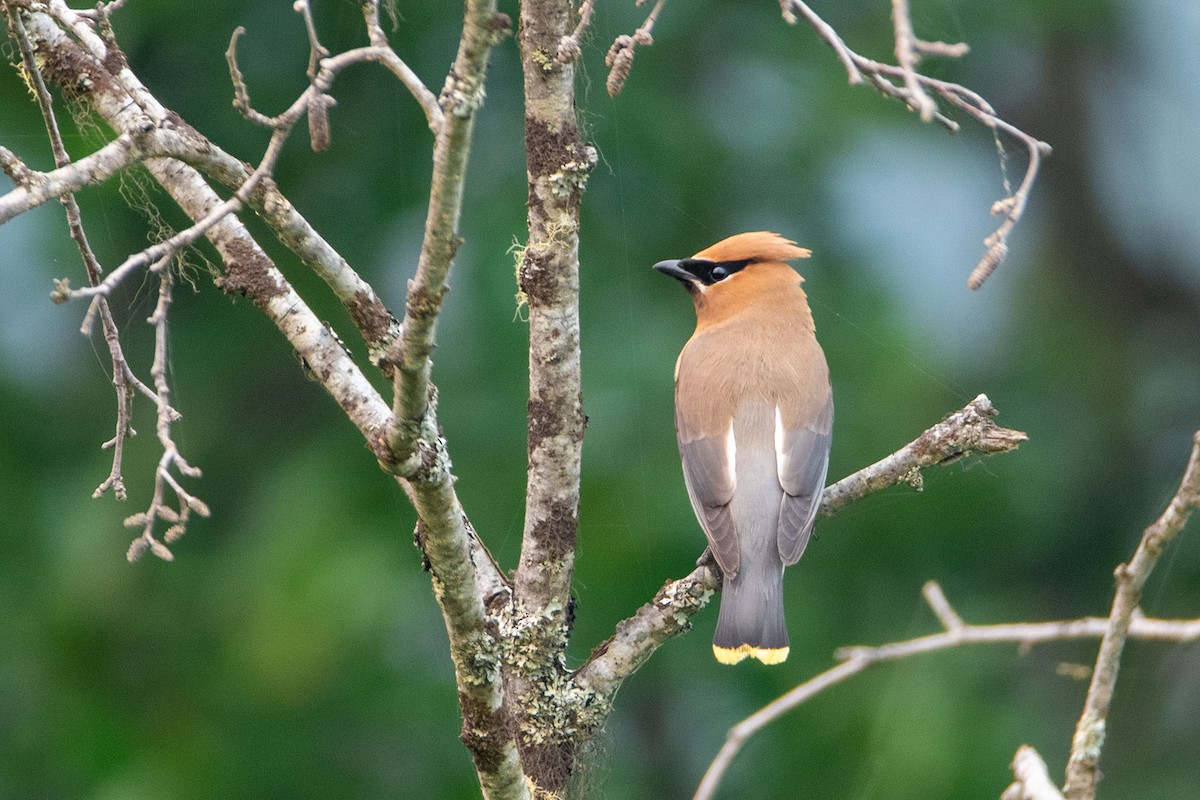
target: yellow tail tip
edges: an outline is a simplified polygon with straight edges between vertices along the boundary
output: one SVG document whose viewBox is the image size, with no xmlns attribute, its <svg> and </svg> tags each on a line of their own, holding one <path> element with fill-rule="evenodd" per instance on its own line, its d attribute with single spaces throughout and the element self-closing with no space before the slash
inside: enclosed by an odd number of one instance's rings
<svg viewBox="0 0 1200 800">
<path fill-rule="evenodd" d="M 737 648 L 727 648 L 718 646 L 714 644 L 713 649 L 714 656 L 719 663 L 730 665 L 736 664 L 743 660 L 750 655 L 750 649 L 748 645 L 743 645 Z"/>
<path fill-rule="evenodd" d="M 747 644 L 743 644 L 736 648 L 721 647 L 714 644 L 713 651 L 715 659 L 720 663 L 728 665 L 736 664 L 751 656 L 766 665 L 776 665 L 784 662 L 787 658 L 790 651 L 789 647 L 777 648 L 763 648 L 753 647 Z"/>
<path fill-rule="evenodd" d="M 789 647 L 781 648 L 751 648 L 750 655 L 766 665 L 775 665 L 783 663 L 787 658 L 790 651 Z"/>
</svg>

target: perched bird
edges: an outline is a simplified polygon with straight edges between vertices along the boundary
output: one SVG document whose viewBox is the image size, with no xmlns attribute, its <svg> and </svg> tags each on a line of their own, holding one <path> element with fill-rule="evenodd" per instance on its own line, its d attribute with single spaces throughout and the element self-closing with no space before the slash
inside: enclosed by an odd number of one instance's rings
<svg viewBox="0 0 1200 800">
<path fill-rule="evenodd" d="M 675 375 L 676 430 L 686 486 L 695 512 L 724 580 L 713 649 L 718 662 L 732 664 L 751 656 L 767 664 L 781 663 L 790 652 L 781 592 L 784 567 L 797 562 L 805 548 L 815 520 L 827 472 L 834 415 L 827 362 L 817 340 L 801 276 L 784 262 L 809 256 L 811 252 L 772 232 L 753 232 L 734 235 L 688 258 L 658 262 L 653 268 L 681 281 L 694 301 L 698 325 L 677 360 Z"/>
</svg>

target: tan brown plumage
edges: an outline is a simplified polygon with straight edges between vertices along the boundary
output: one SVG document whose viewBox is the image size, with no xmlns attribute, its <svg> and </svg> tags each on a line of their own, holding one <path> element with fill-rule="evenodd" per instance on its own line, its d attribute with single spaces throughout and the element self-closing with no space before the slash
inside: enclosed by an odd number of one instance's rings
<svg viewBox="0 0 1200 800">
<path fill-rule="evenodd" d="M 827 471 L 834 408 L 826 361 L 817 340 L 801 277 L 785 261 L 809 256 L 809 251 L 769 231 L 732 236 L 684 260 L 658 262 L 654 268 L 680 280 L 692 295 L 698 323 L 676 364 L 676 429 L 688 494 L 724 579 L 720 613 L 712 647 L 719 662 L 735 663 L 750 655 L 768 664 L 785 660 L 789 646 L 783 614 L 782 568 L 799 560 L 811 533 Z"/>
</svg>

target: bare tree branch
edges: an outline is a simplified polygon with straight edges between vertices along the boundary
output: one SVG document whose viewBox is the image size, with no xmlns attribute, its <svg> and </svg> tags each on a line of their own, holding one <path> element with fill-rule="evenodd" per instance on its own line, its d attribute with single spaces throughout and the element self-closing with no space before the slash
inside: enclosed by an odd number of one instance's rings
<svg viewBox="0 0 1200 800">
<path fill-rule="evenodd" d="M 108 0 L 108 2 L 98 3 L 96 7 L 89 9 L 82 9 L 77 12 L 80 17 L 98 21 L 111 15 L 114 11 L 118 10 L 125 5 L 126 0 Z"/>
<path fill-rule="evenodd" d="M 581 54 L 581 46 L 580 41 L 583 33 L 589 25 L 594 8 L 594 0 L 582 0 L 578 13 L 579 17 L 578 21 L 571 33 L 560 40 L 556 52 L 556 59 L 561 63 L 571 63 L 578 60 Z"/>
<path fill-rule="evenodd" d="M 895 52 L 899 66 L 903 72 L 904 83 L 914 106 L 923 122 L 930 122 L 937 109 L 935 101 L 926 93 L 919 80 L 915 68 L 919 57 L 910 14 L 908 0 L 892 0 L 892 16 L 895 34 Z"/>
<path fill-rule="evenodd" d="M 132 134 L 118 137 L 94 153 L 75 162 L 68 162 L 49 172 L 39 172 L 29 169 L 8 149 L 0 147 L 0 164 L 15 184 L 15 188 L 0 197 L 0 225 L 19 215 L 55 198 L 76 192 L 87 186 L 98 185 L 129 165 L 145 157 L 148 153 L 141 144 L 142 138 Z"/>
<path fill-rule="evenodd" d="M 557 724 L 582 704 L 571 693 L 564 658 L 571 617 L 570 587 L 574 568 L 584 423 L 580 361 L 579 283 L 579 207 L 584 186 L 598 155 L 582 140 L 575 114 L 575 65 L 552 58 L 562 40 L 572 29 L 572 0 L 526 0 L 521 3 L 519 37 L 525 96 L 525 137 L 528 183 L 528 238 L 518 271 L 519 289 L 528 305 L 529 343 L 528 460 L 524 531 L 515 582 L 513 642 L 519 650 L 506 676 L 516 709 L 520 709 L 520 740 L 526 773 L 536 792 L 561 792 L 574 762 L 572 726 Z"/>
<path fill-rule="evenodd" d="M 1092 800 L 1100 777 L 1098 769 L 1099 756 L 1104 743 L 1106 722 L 1126 638 L 1134 635 L 1135 612 L 1140 601 L 1143 588 L 1165 547 L 1182 531 L 1190 515 L 1200 504 L 1200 430 L 1193 436 L 1193 449 L 1179 488 L 1160 517 L 1146 529 L 1130 562 L 1116 567 L 1116 592 L 1092 675 L 1083 711 L 1073 737 L 1071 752 L 1067 767 L 1065 793 L 1068 800 Z"/>
<path fill-rule="evenodd" d="M 125 121 L 137 131 L 122 133 L 115 144 L 104 148 L 81 167 L 77 165 L 49 173 L 50 181 L 39 181 L 39 174 L 26 169 L 6 150 L 5 165 L 26 184 L 47 183 L 50 189 L 41 188 L 39 202 L 56 192 L 98 179 L 97 174 L 110 175 L 130 160 L 124 156 L 131 143 L 146 140 L 148 145 L 134 148 L 137 155 L 170 155 L 201 164 L 220 179 L 244 192 L 249 187 L 257 189 L 253 177 L 238 161 L 220 151 L 154 102 L 131 74 L 123 70 L 115 83 L 110 74 L 100 81 L 93 80 L 107 55 L 104 43 L 80 25 L 77 17 L 65 7 L 56 7 L 56 18 L 96 49 L 91 62 L 78 51 L 70 54 L 72 65 L 83 70 L 85 76 L 61 75 L 64 80 L 94 89 L 93 94 L 113 109 L 124 96 L 133 95 L 136 101 L 124 104 L 135 111 L 143 106 L 149 111 L 143 121 L 131 116 Z M 258 198 L 265 216 L 280 233 L 281 239 L 298 251 L 321 263 L 324 276 L 347 303 L 358 323 L 355 306 L 378 303 L 373 291 L 311 229 L 272 186 L 270 192 L 250 192 L 251 199 Z M 360 49 L 329 60 L 326 77 L 318 76 L 317 89 L 321 89 L 341 68 L 361 60 L 374 60 L 379 54 L 369 49 Z M 304 112 L 302 97 L 283 115 L 275 119 L 276 125 L 289 126 Z M 374 326 L 375 330 L 394 327 L 395 319 L 377 306 L 368 312 L 374 317 L 385 316 L 392 325 Z M 219 218 L 219 213 L 209 213 L 206 224 Z M 33 202 L 24 202 L 15 211 L 26 210 Z M 167 247 L 149 253 L 161 257 Z M 65 40 L 54 41 L 53 33 L 49 45 L 62 44 Z M 90 294 L 93 290 L 79 290 L 78 294 Z M 94 163 L 102 165 L 103 169 L 92 169 Z M 64 285 L 62 295 L 70 296 Z"/>
<path fill-rule="evenodd" d="M 91 319 L 97 314 L 101 317 L 105 339 L 113 366 L 113 383 L 117 398 L 117 419 L 114 437 L 102 446 L 114 450 L 110 472 L 93 493 L 94 498 L 101 496 L 111 488 L 119 501 L 127 498 L 122 471 L 125 439 L 136 434 L 131 423 L 133 397 L 135 388 L 154 400 L 157 408 L 159 439 L 164 451 L 158 471 L 170 480 L 169 469 L 175 465 L 184 476 L 197 477 L 201 473 L 182 459 L 170 434 L 170 423 L 180 416 L 170 404 L 165 382 L 159 385 L 159 376 L 164 374 L 166 339 L 166 306 L 169 302 L 169 280 L 163 284 L 166 300 L 160 299 L 160 310 L 156 312 L 154 321 L 157 327 L 155 364 L 152 368 L 158 390 L 152 391 L 136 377 L 124 354 L 117 327 L 105 298 L 97 297 L 90 307 L 83 326 L 85 334 L 89 332 Z M 21 16 L 11 7 L 6 9 L 9 25 L 15 34 L 22 59 L 22 64 L 43 116 L 57 168 L 63 170 L 70 168 L 70 158 L 65 148 L 54 111 L 52 99 L 43 78 Z M 161 483 L 164 477 L 156 475 L 156 489 L 142 537 L 137 540 L 153 546 L 156 554 L 170 561 L 170 551 L 152 536 L 156 519 L 170 517 L 173 524 L 168 530 L 169 538 L 176 538 L 184 532 L 190 510 L 207 517 L 207 506 L 174 484 L 180 504 L 179 513 L 168 509 L 161 515 Z M 79 249 L 90 286 L 99 282 L 102 269 L 90 245 L 83 226 L 81 213 L 73 194 L 63 193 L 61 199 L 65 209 L 70 232 Z M 35 178 L 30 170 L 17 170 L 26 184 Z M 118 160 L 124 156 L 119 152 L 113 157 Z M 131 547 L 130 559 L 136 558 Z M 125 136 L 125 142 L 134 141 Z"/>
<path fill-rule="evenodd" d="M 401 326 L 372 288 L 304 218 L 266 175 L 256 184 L 250 182 L 252 171 L 241 160 L 229 155 L 178 120 L 166 120 L 120 136 L 90 155 L 44 174 L 27 168 L 12 152 L 0 147 L 0 166 L 11 175 L 17 187 L 0 197 L 0 224 L 55 197 L 101 183 L 130 164 L 155 156 L 169 156 L 195 167 L 235 191 L 248 183 L 253 187 L 246 202 L 272 229 L 280 241 L 326 282 L 346 308 L 369 347 L 373 363 L 385 365 L 385 357 Z M 61 290 L 54 295 L 64 300 L 67 295 Z"/>
<path fill-rule="evenodd" d="M 729 764 L 750 737 L 786 712 L 819 693 L 877 663 L 968 644 L 1014 642 L 1026 647 L 1049 641 L 1100 637 L 1102 641 L 1084 710 L 1074 737 L 1067 775 L 1066 797 L 1070 800 L 1093 799 L 1098 778 L 1096 768 L 1104 736 L 1104 726 L 1123 646 L 1127 638 L 1187 642 L 1200 640 L 1200 620 L 1157 620 L 1144 618 L 1137 609 L 1142 587 L 1166 545 L 1182 530 L 1192 511 L 1200 505 L 1200 430 L 1194 436 L 1193 451 L 1179 488 L 1163 514 L 1146 530 L 1130 564 L 1117 567 L 1117 590 L 1110 618 L 1090 617 L 1072 621 L 991 625 L 969 625 L 963 622 L 935 582 L 929 581 L 922 590 L 925 599 L 945 629 L 940 633 L 874 647 L 843 647 L 836 655 L 845 662 L 798 686 L 733 727 L 698 788 L 695 800 L 711 798 Z M 1013 765 L 1016 783 L 1005 792 L 1003 800 L 1058 800 L 1062 797 L 1049 782 L 1044 764 L 1035 753 L 1019 750 Z"/>
<path fill-rule="evenodd" d="M 904 483 L 921 487 L 921 469 L 936 465 L 943 465 L 975 452 L 985 455 L 1013 450 L 1027 438 L 1024 433 L 996 426 L 990 418 L 998 413 L 986 395 L 981 394 L 964 408 L 950 415 L 894 454 L 827 487 L 822 494 L 821 513 L 828 517 L 854 500 L 895 484 Z M 632 617 L 618 624 L 615 635 L 595 649 L 588 661 L 576 673 L 575 682 L 609 704 L 623 681 L 645 662 L 660 644 L 690 628 L 690 617 L 704 607 L 719 585 L 716 572 L 711 566 L 701 565 L 686 577 L 667 583 L 650 603 L 646 604 Z M 948 606 L 934 608 L 946 624 Z"/>
<path fill-rule="evenodd" d="M 351 65 L 376 59 L 377 55 L 371 48 L 359 48 L 322 60 L 310 87 L 283 113 L 270 119 L 250 108 L 242 86 L 240 99 L 246 102 L 245 111 L 274 129 L 266 151 L 258 166 L 237 189 L 232 197 L 218 204 L 191 226 L 127 259 L 98 285 L 72 290 L 64 282 L 56 293 L 57 303 L 73 298 L 107 295 L 129 275 L 140 268 L 147 267 L 153 272 L 159 272 L 179 249 L 189 246 L 230 215 L 243 208 L 260 183 L 273 172 L 281 151 L 295 125 L 312 107 L 313 98 L 323 96 L 340 72 Z M 231 70 L 237 83 L 241 75 L 236 66 L 235 45 L 242 29 L 233 34 L 228 54 Z"/>
<path fill-rule="evenodd" d="M 460 244 L 458 228 L 467 163 L 476 111 L 483 105 L 487 57 L 493 45 L 509 32 L 511 22 L 507 16 L 497 13 L 494 1 L 472 0 L 467 5 L 466 23 L 459 51 L 442 94 L 446 117 L 435 139 L 432 182 L 423 244 L 415 277 L 410 281 L 401 338 L 396 341 L 388 360 L 396 369 L 394 377 L 393 422 L 387 433 L 387 448 L 398 461 L 392 468 L 399 475 L 409 474 L 420 467 L 422 458 L 416 447 L 426 426 L 436 325 L 452 260 Z"/>
<path fill-rule="evenodd" d="M 322 60 L 330 56 L 330 51 L 321 45 L 319 39 L 308 0 L 294 0 L 293 10 L 302 15 L 310 45 L 310 56 L 307 74 L 310 80 L 315 80 L 319 65 Z"/>
<path fill-rule="evenodd" d="M 1001 119 L 987 101 L 976 93 L 960 85 L 928 77 L 914 70 L 918 54 L 958 57 L 966 53 L 966 45 L 923 41 L 915 38 L 906 0 L 893 0 L 893 19 L 899 65 L 884 64 L 862 56 L 849 48 L 834 29 L 801 0 L 780 0 L 784 20 L 794 25 L 802 18 L 832 47 L 845 68 L 852 85 L 867 81 L 884 95 L 900 100 L 919 113 L 923 120 L 935 120 L 951 131 L 957 131 L 958 124 L 941 113 L 929 92 L 934 93 L 948 103 L 964 111 L 984 126 L 1018 140 L 1027 149 L 1028 161 L 1025 175 L 1016 191 L 992 205 L 991 214 L 1004 217 L 998 229 L 983 241 L 987 251 L 968 278 L 968 287 L 978 290 L 1007 255 L 1007 237 L 1024 212 L 1030 191 L 1039 169 L 1041 158 L 1050 154 L 1050 146 Z"/>
<path fill-rule="evenodd" d="M 269 226 L 281 242 L 326 283 L 346 308 L 353 322 L 368 345 L 372 362 L 385 368 L 385 374 L 391 375 L 385 358 L 400 331 L 400 324 L 373 289 L 333 247 L 317 232 L 280 191 L 270 176 L 265 176 L 249 195 L 247 203 Z M 188 127 L 174 132 L 183 138 L 184 145 L 164 152 L 196 168 L 230 189 L 237 189 L 248 181 L 252 170 L 240 160 L 227 153 Z M 157 128 L 153 133 L 156 138 L 165 132 Z"/>
<path fill-rule="evenodd" d="M 346 354 L 339 342 L 293 290 L 235 217 L 227 216 L 212 225 L 205 234 L 225 260 L 227 270 L 221 280 L 227 290 L 250 295 L 284 333 L 308 366 L 366 436 L 380 429 L 389 413 L 375 391 Z M 123 58 L 110 59 L 105 42 L 89 30 L 90 24 L 59 3 L 52 4 L 51 13 L 27 9 L 17 9 L 36 47 L 55 53 L 57 57 L 45 60 L 44 71 L 67 91 L 88 100 L 119 136 L 154 130 L 179 130 L 178 118 L 162 107 L 125 66 L 113 74 L 105 63 L 123 64 Z M 202 220 L 223 203 L 193 168 L 172 159 L 153 157 L 145 161 L 147 168 L 193 220 Z M 72 32 L 69 36 L 60 23 Z"/>
<path fill-rule="evenodd" d="M 1018 749 L 1011 765 L 1015 780 L 1001 795 L 1001 800 L 1063 800 L 1063 796 L 1050 779 L 1044 761 L 1032 747 L 1023 744 Z"/>
<path fill-rule="evenodd" d="M 799 685 L 731 728 L 724 744 L 706 772 L 693 800 L 707 800 L 713 796 L 728 766 L 752 736 L 782 715 L 827 689 L 877 664 L 971 644 L 1000 643 L 1018 644 L 1025 648 L 1046 642 L 1102 637 L 1109 624 L 1106 619 L 1093 617 L 1066 621 L 980 625 L 965 624 L 951 608 L 951 617 L 945 613 L 950 607 L 938 585 L 931 580 L 922 589 L 924 597 L 944 625 L 948 619 L 960 620 L 939 633 L 873 647 L 849 647 L 840 649 L 835 655 L 844 662 Z M 1139 616 L 1131 620 L 1129 636 L 1133 638 L 1188 642 L 1200 640 L 1200 620 L 1160 620 L 1146 619 Z"/>
<path fill-rule="evenodd" d="M 135 391 L 139 391 L 157 402 L 159 397 L 136 377 L 128 363 L 120 343 L 119 332 L 106 300 L 98 297 L 94 302 L 102 319 L 103 333 L 113 364 L 113 376 L 112 381 L 117 397 L 117 419 L 113 438 L 104 443 L 101 447 L 113 450 L 112 466 L 108 475 L 93 492 L 93 499 L 99 498 L 111 489 L 118 500 L 126 500 L 127 494 L 123 474 L 124 445 L 128 437 L 136 435 L 136 431 L 132 426 L 132 408 Z"/>
<path fill-rule="evenodd" d="M 389 46 L 387 37 L 379 21 L 379 0 L 363 0 L 362 5 L 370 42 L 373 47 L 386 50 L 391 54 L 380 62 L 393 72 L 419 104 L 426 117 L 430 130 L 435 136 L 439 134 L 446 121 L 437 97 Z"/>
<path fill-rule="evenodd" d="M 263 127 L 274 128 L 279 124 L 278 118 L 270 117 L 258 111 L 254 108 L 249 96 L 249 90 L 237 60 L 237 46 L 240 39 L 247 32 L 243 26 L 238 26 L 231 35 L 230 42 L 225 54 L 235 95 L 232 105 L 248 120 Z"/>
<path fill-rule="evenodd" d="M 653 44 L 652 30 L 657 18 L 665 4 L 665 0 L 656 0 L 655 4 L 642 25 L 631 35 L 617 36 L 606 55 L 605 64 L 611 69 L 605 85 L 609 95 L 615 97 L 620 93 L 631 70 L 636 46 Z M 646 0 L 638 0 L 639 6 Z"/>
<path fill-rule="evenodd" d="M 154 312 L 147 322 L 154 326 L 156 332 L 153 364 L 151 370 L 157 397 L 157 435 L 163 451 L 155 472 L 154 492 L 148 510 L 125 519 L 126 527 L 141 528 L 142 532 L 132 543 L 127 553 L 128 561 L 137 561 L 147 548 L 155 555 L 164 561 L 172 561 L 174 556 L 166 545 L 184 535 L 191 512 L 206 518 L 210 513 L 206 504 L 183 489 L 170 471 L 174 468 L 185 477 L 201 477 L 201 471 L 187 463 L 180 453 L 171 436 L 171 424 L 180 417 L 170 405 L 170 389 L 167 381 L 168 359 L 168 310 L 172 300 L 173 275 L 167 270 L 161 275 L 159 298 Z M 167 486 L 172 489 L 178 502 L 178 511 L 166 505 L 164 494 Z M 159 519 L 169 524 L 161 542 L 154 537 L 154 528 Z"/>
<path fill-rule="evenodd" d="M 227 268 L 222 282 L 227 290 L 248 294 L 275 321 L 304 360 L 366 436 L 374 436 L 388 416 L 387 408 L 324 324 L 316 318 L 236 219 L 227 215 L 205 233 L 225 259 Z M 54 17 L 40 11 L 19 11 L 36 43 L 60 55 L 51 62 L 51 77 L 71 92 L 82 92 L 104 119 L 121 135 L 154 130 L 154 136 L 199 136 L 156 100 L 126 67 L 113 74 L 104 64 L 109 55 L 105 43 L 88 30 L 87 23 L 59 3 L 53 4 Z M 196 171 L 177 160 L 151 157 L 144 163 L 193 219 L 203 219 L 222 202 Z M 70 38 L 59 26 L 59 20 L 73 32 Z M 206 148 L 212 160 L 214 151 L 210 145 Z"/>
<path fill-rule="evenodd" d="M 644 664 L 662 644 L 690 629 L 692 617 L 706 606 L 720 585 L 716 568 L 704 565 L 697 567 L 685 577 L 667 582 L 650 602 L 644 605 L 632 616 L 617 624 L 614 635 L 596 647 L 585 664 L 575 674 L 573 683 L 593 694 L 598 702 L 611 706 L 617 692 L 625 680 Z"/>
<path fill-rule="evenodd" d="M 859 497 L 897 483 L 908 483 L 918 490 L 923 486 L 920 471 L 926 467 L 948 463 L 973 453 L 988 454 L 1011 451 L 1028 438 L 1024 433 L 996 426 L 990 419 L 998 413 L 989 398 L 982 393 L 966 406 L 926 431 L 914 441 L 882 460 L 827 487 L 822 498 L 821 515 L 829 515 Z"/>
<path fill-rule="evenodd" d="M 511 705 L 506 703 L 502 666 L 505 661 L 499 623 L 488 611 L 489 604 L 507 605 L 507 583 L 472 529 L 455 493 L 445 442 L 437 427 L 436 390 L 430 380 L 436 327 L 449 271 L 460 241 L 458 228 L 467 163 L 476 113 L 482 105 L 488 57 L 492 47 L 510 31 L 510 18 L 497 12 L 495 0 L 468 0 L 458 52 L 439 100 L 445 121 L 436 128 L 430 198 L 424 240 L 414 279 L 410 281 L 401 337 L 393 342 L 387 360 L 393 371 L 394 392 L 391 418 L 379 437 L 369 440 L 384 467 L 404 479 L 419 516 L 420 543 L 428 563 L 449 636 L 463 718 L 462 739 L 470 751 L 485 798 L 524 798 L 528 793 L 516 741 Z M 377 9 L 367 9 L 367 23 L 377 22 Z M 381 31 L 371 32 L 372 41 L 378 41 Z"/>
</svg>

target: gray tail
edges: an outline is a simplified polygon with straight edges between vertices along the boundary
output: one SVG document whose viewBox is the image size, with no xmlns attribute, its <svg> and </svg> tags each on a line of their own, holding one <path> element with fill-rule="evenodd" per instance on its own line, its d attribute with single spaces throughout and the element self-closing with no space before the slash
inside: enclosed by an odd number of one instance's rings
<svg viewBox="0 0 1200 800">
<path fill-rule="evenodd" d="M 713 640 L 714 655 L 720 663 L 735 664 L 749 656 L 768 664 L 782 663 L 788 655 L 789 643 L 784 616 L 782 592 L 782 570 L 766 576 L 744 574 L 725 579 L 721 596 L 719 617 Z"/>
</svg>

